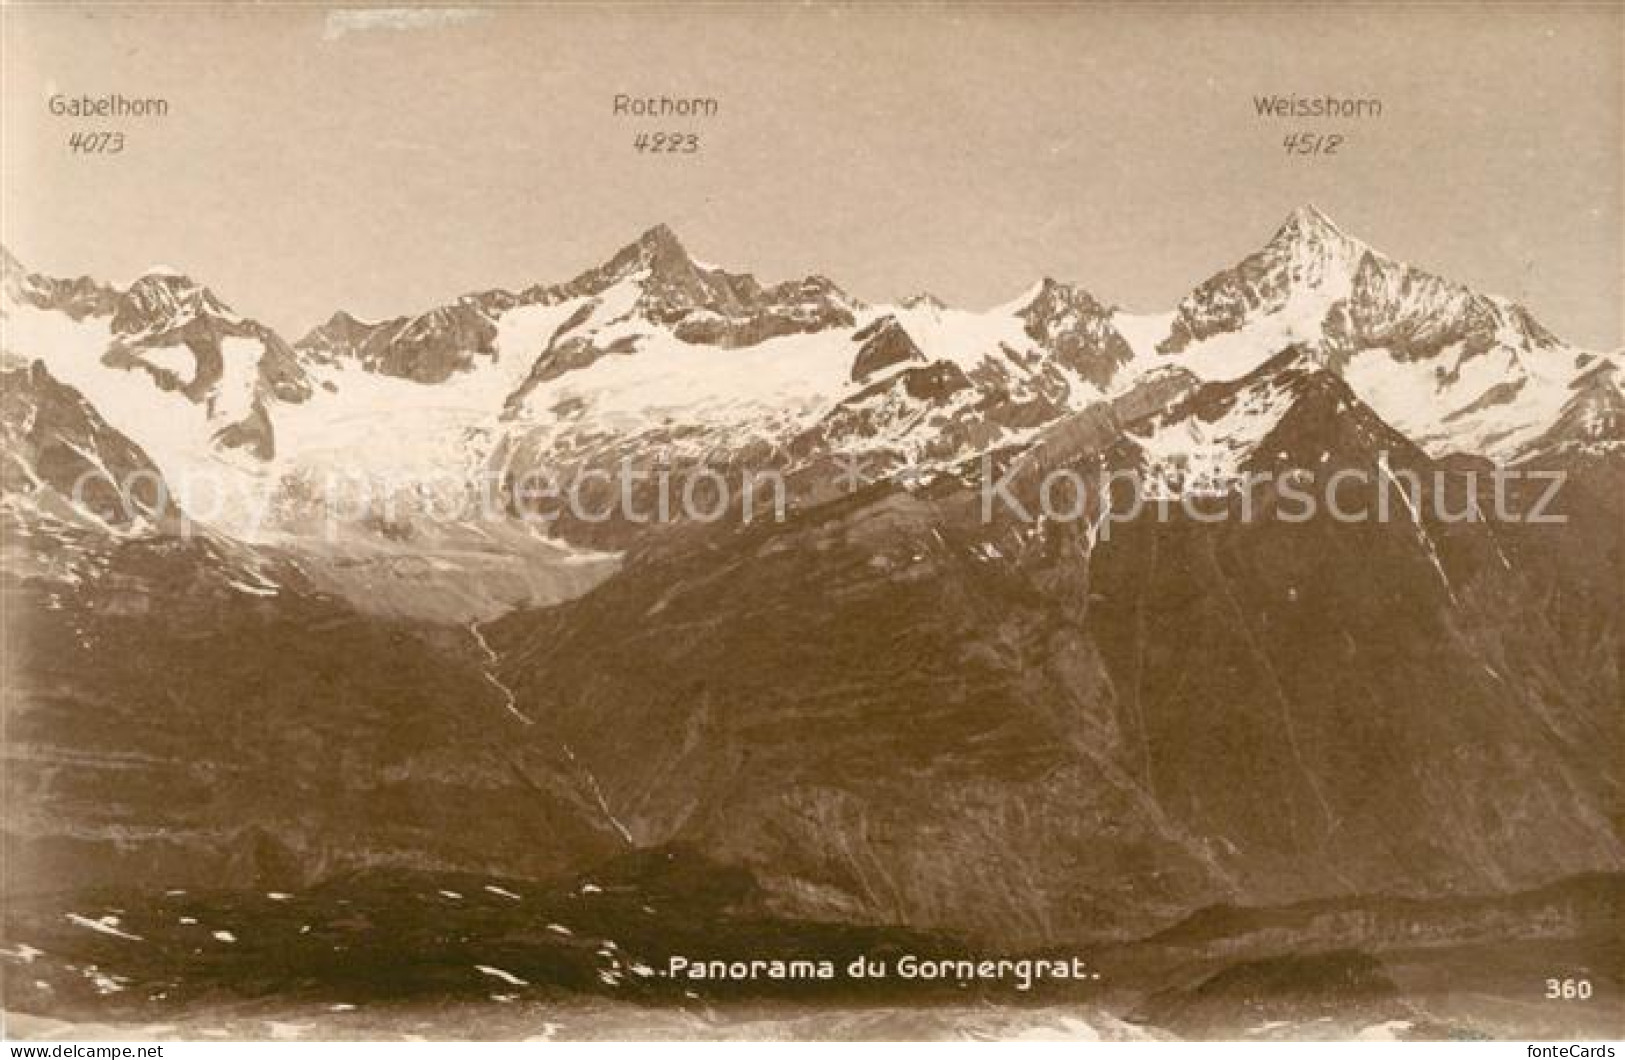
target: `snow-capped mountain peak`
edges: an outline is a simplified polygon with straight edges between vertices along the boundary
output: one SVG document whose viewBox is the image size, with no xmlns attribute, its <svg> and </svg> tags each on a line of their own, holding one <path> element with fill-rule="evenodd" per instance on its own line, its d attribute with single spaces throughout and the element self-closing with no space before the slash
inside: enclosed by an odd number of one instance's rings
<svg viewBox="0 0 1625 1060">
<path fill-rule="evenodd" d="M 643 232 L 632 245 L 643 260 L 652 266 L 675 264 L 679 263 L 697 267 L 677 235 L 667 224 L 660 223 Z"/>
<path fill-rule="evenodd" d="M 9 255 L 3 301 L 8 353 L 42 364 L 54 379 L 77 390 L 113 428 L 147 453 L 179 490 L 187 478 L 203 480 L 226 452 L 237 452 L 249 467 L 271 460 L 276 452 L 273 405 L 300 402 L 311 396 L 311 382 L 290 347 L 268 327 L 236 313 L 208 287 L 175 270 L 148 271 L 122 291 L 85 278 L 66 280 L 25 272 Z"/>
<path fill-rule="evenodd" d="M 903 299 L 899 304 L 903 309 L 922 309 L 940 313 L 948 308 L 947 304 L 929 291 L 921 291 Z"/>
<path fill-rule="evenodd" d="M 1325 213 L 1312 203 L 1307 202 L 1293 209 L 1277 232 L 1276 238 L 1297 239 L 1318 242 L 1332 242 L 1343 240 L 1358 242 L 1349 236 Z"/>
<path fill-rule="evenodd" d="M 1345 291 L 1360 261 L 1372 250 L 1366 243 L 1347 234 L 1314 205 L 1305 205 L 1293 211 L 1266 247 L 1264 252 L 1287 264 L 1290 278 L 1301 288 L 1312 288 L 1329 285 Z"/>
<path fill-rule="evenodd" d="M 1244 375 L 1275 350 L 1295 343 L 1309 347 L 1325 366 L 1344 375 L 1376 412 L 1438 455 L 1454 450 L 1505 459 L 1515 458 L 1562 409 L 1578 365 L 1575 354 L 1517 303 L 1477 291 L 1381 253 L 1346 233 L 1314 206 L 1296 209 L 1261 249 L 1197 286 L 1179 305 L 1166 335 L 1154 348 L 1206 380 L 1232 380 Z"/>
<path fill-rule="evenodd" d="M 649 228 L 635 240 L 622 248 L 603 265 L 577 280 L 592 278 L 582 286 L 595 287 L 600 291 L 622 280 L 639 277 L 666 282 L 680 282 L 694 279 L 699 273 L 717 270 L 701 269 L 691 257 L 674 231 L 664 223 Z"/>
<path fill-rule="evenodd" d="M 112 321 L 113 330 L 120 335 L 156 334 L 179 328 L 200 317 L 210 317 L 232 324 L 240 324 L 242 319 L 209 289 L 176 270 L 162 269 L 149 271 L 134 281 L 120 299 Z"/>
<path fill-rule="evenodd" d="M 1348 295 L 1361 260 L 1371 251 L 1366 244 L 1349 236 L 1313 205 L 1296 208 L 1261 249 L 1205 281 L 1179 304 L 1171 332 L 1157 348 L 1164 353 L 1179 353 L 1206 339 L 1238 330 L 1244 325 L 1270 316 L 1287 326 L 1271 345 L 1308 338 L 1307 330 L 1316 328 L 1334 303 Z"/>
<path fill-rule="evenodd" d="M 1098 390 L 1105 391 L 1119 370 L 1133 358 L 1132 349 L 1115 327 L 1113 308 L 1104 305 L 1080 287 L 1045 278 L 1038 286 L 1032 298 L 1015 314 L 1022 320 L 1026 334 L 1041 347 L 1049 351 L 1059 365 L 1080 377 Z"/>
</svg>

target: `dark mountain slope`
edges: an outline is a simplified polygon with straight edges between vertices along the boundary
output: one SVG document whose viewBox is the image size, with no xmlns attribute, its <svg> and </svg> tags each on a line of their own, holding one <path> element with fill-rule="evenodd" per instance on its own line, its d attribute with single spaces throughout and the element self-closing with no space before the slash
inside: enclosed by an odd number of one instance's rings
<svg viewBox="0 0 1625 1060">
<path fill-rule="evenodd" d="M 416 626 L 364 617 L 312 591 L 293 565 L 209 537 L 66 541 L 60 530 L 52 540 L 89 558 L 68 578 L 32 577 L 8 563 L 5 576 L 7 741 L 6 808 L 7 887 L 13 893 L 105 883 L 230 886 L 304 882 L 363 866 L 404 866 L 542 874 L 623 846 L 571 770 L 566 752 L 508 710 L 503 692 L 482 670 L 486 655 L 468 630 Z"/>
<path fill-rule="evenodd" d="M 1224 897 L 1264 903 L 1382 891 L 1427 895 L 1519 889 L 1583 870 L 1619 868 L 1625 855 L 1610 813 L 1618 798 L 1619 672 L 1620 603 L 1597 586 L 1618 583 L 1610 532 L 1583 493 L 1568 499 L 1579 517 L 1567 527 L 1445 524 L 1434 511 L 1436 465 L 1385 426 L 1335 377 L 1287 355 L 1239 383 L 1213 385 L 1122 433 L 1097 409 L 1029 469 L 1071 467 L 1086 476 L 1137 465 L 1149 440 L 1191 419 L 1218 424 L 1243 396 L 1273 396 L 1272 427 L 1241 454 L 1246 469 L 1364 470 L 1366 481 L 1339 490 L 1345 506 L 1376 508 L 1385 476 L 1422 475 L 1416 515 L 1394 491 L 1387 522 L 1240 520 L 1237 495 L 1208 498 L 1231 518 L 1210 524 L 1172 507 L 1103 529 L 1091 521 L 1027 523 L 1002 510 L 983 524 L 977 490 L 949 481 L 917 494 L 885 488 L 824 506 L 777 527 L 699 531 L 645 553 L 597 591 L 548 613 L 513 616 L 492 633 L 521 704 L 567 738 L 640 844 L 682 839 L 755 870 L 786 912 L 940 927 L 1015 944 L 1130 929 Z M 1252 503 L 1267 514 L 1287 499 L 1264 487 Z M 1037 505 L 1030 471 L 1015 491 Z M 1577 568 L 1576 553 L 1614 567 Z"/>
</svg>

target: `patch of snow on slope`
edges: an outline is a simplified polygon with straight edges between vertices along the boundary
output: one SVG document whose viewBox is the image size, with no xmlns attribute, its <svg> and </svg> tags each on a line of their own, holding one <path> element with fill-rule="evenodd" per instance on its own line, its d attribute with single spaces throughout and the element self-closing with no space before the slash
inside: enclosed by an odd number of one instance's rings
<svg viewBox="0 0 1625 1060">
<path fill-rule="evenodd" d="M 1449 351 L 1432 361 L 1406 361 L 1381 348 L 1356 352 L 1342 372 L 1350 386 L 1383 419 L 1436 457 L 1452 452 L 1469 452 L 1502 459 L 1515 453 L 1553 423 L 1572 392 L 1569 387 L 1574 375 L 1568 358 L 1521 356 L 1513 350 L 1499 350 L 1458 361 Z M 1451 365 L 1451 375 L 1440 375 L 1443 362 Z M 1495 392 L 1516 385 L 1516 392 Z"/>
<path fill-rule="evenodd" d="M 228 336 L 221 341 L 222 376 L 210 399 L 210 417 L 222 425 L 240 422 L 253 413 L 259 374 L 259 362 L 264 350 L 262 343 L 253 337 Z"/>
<path fill-rule="evenodd" d="M 1143 450 L 1152 494 L 1157 494 L 1160 485 L 1172 496 L 1195 490 L 1222 492 L 1241 477 L 1241 464 L 1284 416 L 1292 401 L 1274 384 L 1262 383 L 1238 392 L 1227 410 L 1210 422 L 1192 414 L 1165 424 L 1158 418 L 1148 436 L 1130 435 Z"/>
<path fill-rule="evenodd" d="M 64 915 L 70 923 L 103 934 L 133 941 L 142 941 L 142 937 L 125 931 L 120 928 L 121 919 L 114 915 L 107 915 L 94 919 L 70 912 Z"/>
<path fill-rule="evenodd" d="M 1170 359 L 1205 381 L 1225 381 L 1237 379 L 1247 374 L 1284 348 L 1301 342 L 1318 347 L 1323 337 L 1322 325 L 1327 312 L 1340 295 L 1331 297 L 1327 287 L 1293 301 L 1279 312 L 1263 316 L 1236 331 L 1215 335 L 1195 343 Z"/>
<path fill-rule="evenodd" d="M 514 974 L 494 966 L 484 965 L 475 965 L 475 969 L 485 975 L 499 979 L 511 985 L 520 986 L 529 985 L 526 980 Z"/>
<path fill-rule="evenodd" d="M 499 418 L 506 397 L 519 386 L 554 332 L 582 302 L 575 300 L 556 305 L 518 307 L 499 319 L 495 358 L 478 360 L 473 368 L 434 386 L 371 372 L 348 360 L 317 370 L 318 390 L 308 402 L 274 407 L 279 452 L 270 473 L 272 479 L 342 480 L 349 489 L 367 489 L 374 497 L 414 487 L 460 489 L 477 477 L 501 434 Z"/>
<path fill-rule="evenodd" d="M 845 389 L 855 347 L 844 332 L 780 336 L 751 347 L 730 350 L 684 343 L 664 331 L 643 331 L 635 353 L 605 357 L 540 385 L 526 402 L 534 420 L 545 422 L 548 410 L 564 402 L 582 402 L 586 417 L 598 428 L 625 434 L 667 422 L 725 427 L 742 425 L 755 414 L 778 414 L 795 421 L 811 421 Z M 621 336 L 606 328 L 599 341 L 608 343 Z"/>
<path fill-rule="evenodd" d="M 1157 352 L 1156 346 L 1170 334 L 1177 313 L 1171 312 L 1140 314 L 1119 311 L 1113 314 L 1112 323 L 1128 344 L 1134 355 L 1128 367 L 1127 375 L 1137 375 L 1148 368 L 1177 362 L 1177 359 Z"/>
<path fill-rule="evenodd" d="M 257 475 L 251 456 L 219 451 L 212 440 L 216 427 L 180 393 L 162 390 L 143 372 L 108 368 L 100 360 L 112 340 L 108 318 L 89 318 L 76 322 L 64 314 L 10 303 L 7 307 L 5 338 L 8 348 L 21 356 L 41 361 L 55 379 L 79 391 L 113 429 L 132 440 L 158 464 L 182 506 L 192 511 L 234 511 L 246 502 L 244 486 Z"/>
<path fill-rule="evenodd" d="M 949 360 L 968 373 L 998 351 L 1001 344 L 1023 350 L 1033 345 L 1020 318 L 1013 313 L 996 310 L 981 313 L 952 309 L 938 309 L 928 305 L 919 305 L 912 308 L 887 307 L 883 313 L 894 315 L 928 360 Z"/>
</svg>

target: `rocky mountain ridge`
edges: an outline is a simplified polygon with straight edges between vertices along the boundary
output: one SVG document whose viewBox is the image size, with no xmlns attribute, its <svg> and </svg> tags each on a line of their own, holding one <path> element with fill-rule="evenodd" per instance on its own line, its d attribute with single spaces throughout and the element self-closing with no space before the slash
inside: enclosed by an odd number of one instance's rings
<svg viewBox="0 0 1625 1060">
<path fill-rule="evenodd" d="M 1004 949 L 1141 937 L 1208 907 L 1506 895 L 1625 864 L 1614 808 L 1620 799 L 1620 384 L 1617 357 L 1554 344 L 1516 314 L 1498 316 L 1489 346 L 1476 298 L 1380 267 L 1308 213 L 1263 255 L 1155 327 L 1054 281 L 982 314 L 933 303 L 862 307 L 816 280 L 769 287 L 696 263 L 659 229 L 570 284 L 459 303 L 478 326 L 459 339 L 455 312 L 377 326 L 341 316 L 295 350 L 182 276 L 151 274 L 125 292 L 6 270 L 3 579 L 8 659 L 7 869 L 36 878 L 147 887 L 313 885 L 360 869 L 538 879 L 579 872 L 619 853 L 682 849 L 752 880 L 766 915 L 827 924 L 908 927 Z M 559 522 L 543 534 L 509 509 L 430 518 L 377 491 L 324 525 L 327 479 L 453 500 L 483 475 L 607 470 L 625 460 L 643 468 L 779 469 L 792 495 L 783 521 Z M 1445 473 L 1505 457 L 1567 473 L 1560 526 L 1441 517 L 1490 483 Z M 1382 520 L 1292 517 L 1291 483 L 1359 472 L 1340 500 L 1375 507 L 1383 484 L 1414 477 L 1421 491 Z M 1076 519 L 1044 514 L 1054 473 L 1088 487 Z M 135 474 L 167 487 L 122 515 L 109 484 Z M 250 418 L 267 424 L 272 445 L 227 444 L 219 432 Z M 205 471 L 243 503 L 206 512 Z M 94 519 L 63 509 L 63 492 L 83 480 Z M 1128 511 L 1120 472 L 1153 494 Z M 988 470 L 1014 503 L 986 506 Z M 868 463 L 869 481 L 842 484 L 851 459 Z"/>
</svg>

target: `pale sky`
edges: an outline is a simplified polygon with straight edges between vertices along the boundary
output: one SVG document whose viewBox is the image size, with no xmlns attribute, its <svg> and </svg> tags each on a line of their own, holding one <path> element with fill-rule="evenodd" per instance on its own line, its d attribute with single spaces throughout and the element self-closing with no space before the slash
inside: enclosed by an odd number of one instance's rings
<svg viewBox="0 0 1625 1060">
<path fill-rule="evenodd" d="M 418 9 L 398 16 L 291 6 L 4 7 L 2 237 L 19 259 L 43 272 L 126 281 L 156 263 L 182 269 L 292 340 L 340 307 L 366 317 L 419 311 L 471 290 L 565 280 L 660 221 L 672 225 L 696 257 L 771 281 L 821 272 L 866 301 L 894 300 L 923 289 L 970 309 L 1007 301 L 1042 275 L 1077 282 L 1105 301 L 1144 311 L 1170 308 L 1188 288 L 1262 244 L 1293 206 L 1312 200 L 1349 232 L 1397 257 L 1525 304 L 1556 333 L 1576 343 L 1613 348 L 1622 342 L 1622 10 L 1604 6 L 1155 7 L 516 7 Z M 1380 97 L 1384 116 L 1361 122 L 1260 120 L 1251 99 L 1258 93 Z M 51 117 L 51 93 L 166 97 L 169 117 L 115 122 Z M 721 112 L 705 120 L 631 120 L 610 114 L 618 93 L 717 97 Z M 635 132 L 699 132 L 698 154 L 655 157 L 632 150 Z M 1282 139 L 1300 127 L 1349 137 L 1335 157 L 1287 157 Z M 69 133 L 103 128 L 127 133 L 122 155 L 90 158 L 68 152 Z"/>
</svg>

